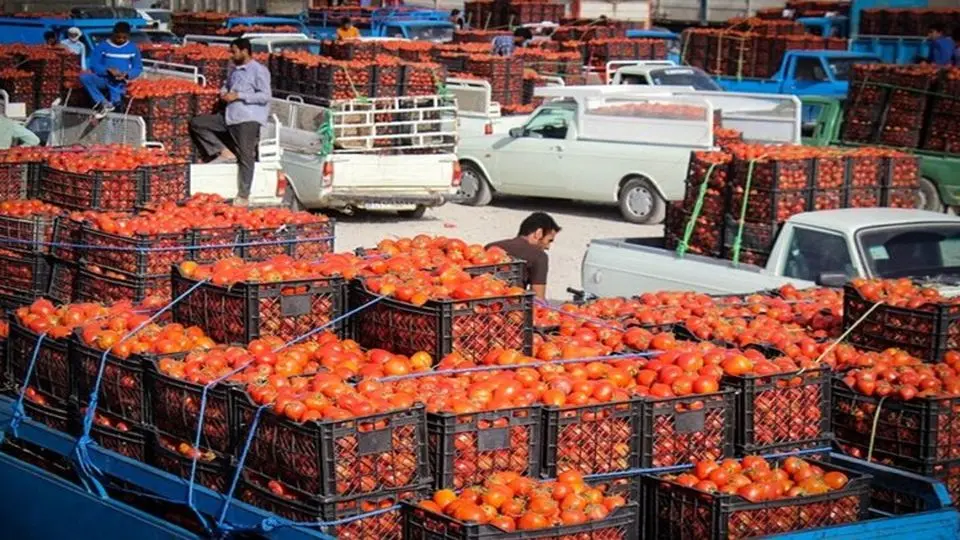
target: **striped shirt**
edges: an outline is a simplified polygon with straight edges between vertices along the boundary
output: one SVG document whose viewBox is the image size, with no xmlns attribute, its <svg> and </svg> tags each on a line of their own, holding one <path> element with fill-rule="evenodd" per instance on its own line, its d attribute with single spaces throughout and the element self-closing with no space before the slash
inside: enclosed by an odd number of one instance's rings
<svg viewBox="0 0 960 540">
<path fill-rule="evenodd" d="M 514 35 L 503 35 L 501 36 L 496 36 L 492 42 L 492 51 L 494 55 L 501 56 L 511 56 L 515 50 Z"/>
</svg>

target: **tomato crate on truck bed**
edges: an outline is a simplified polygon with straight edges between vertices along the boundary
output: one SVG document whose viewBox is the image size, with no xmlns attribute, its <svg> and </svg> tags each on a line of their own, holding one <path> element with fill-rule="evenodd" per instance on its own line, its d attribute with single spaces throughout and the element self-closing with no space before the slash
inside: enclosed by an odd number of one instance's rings
<svg viewBox="0 0 960 540">
<path fill-rule="evenodd" d="M 42 166 L 42 162 L 17 162 L 15 163 L 0 163 L 0 200 L 10 200 L 34 198 L 37 194 L 40 170 Z"/>
<path fill-rule="evenodd" d="M 429 496 L 429 487 L 425 486 L 376 491 L 371 493 L 349 497 L 315 497 L 246 468 L 242 473 L 242 481 L 238 489 L 238 499 L 296 523 L 332 522 L 393 507 L 402 501 L 418 500 Z M 402 540 L 403 517 L 401 508 L 394 509 L 338 525 L 320 528 L 322 532 L 342 539 Z"/>
<path fill-rule="evenodd" d="M 168 435 L 155 430 L 151 438 L 152 448 L 150 454 L 150 465 L 184 479 L 190 480 L 194 460 L 196 456 L 196 470 L 194 479 L 196 484 L 221 493 L 226 493 L 230 486 L 233 470 L 230 458 L 204 448 L 197 450 L 192 447 L 192 440 L 188 442 Z"/>
<path fill-rule="evenodd" d="M 9 335 L 6 346 L 7 350 L 8 367 L 13 384 L 18 388 L 24 385 L 30 387 L 52 403 L 64 409 L 73 393 L 73 388 L 68 358 L 70 343 L 69 337 L 58 339 L 36 333 L 20 324 L 13 314 L 9 318 Z M 37 356 L 30 379 L 25 381 L 28 369 L 35 353 Z"/>
<path fill-rule="evenodd" d="M 642 399 L 636 398 L 625 401 L 570 407 L 544 407 L 543 412 L 543 440 L 544 454 L 542 470 L 543 477 L 555 477 L 560 473 L 571 470 L 585 475 L 622 472 L 640 467 L 642 426 L 641 421 Z"/>
<path fill-rule="evenodd" d="M 315 277 L 268 283 L 254 282 L 239 282 L 226 287 L 207 282 L 199 286 L 173 307 L 174 320 L 185 325 L 195 325 L 205 329 L 210 337 L 219 343 L 247 343 L 267 334 L 287 340 L 294 339 L 331 322 L 344 313 L 346 289 L 342 277 Z M 178 297 L 197 284 L 196 280 L 183 276 L 178 266 L 172 269 L 173 297 Z M 340 328 L 339 324 L 329 330 L 337 332 Z"/>
<path fill-rule="evenodd" d="M 49 253 L 58 216 L 47 214 L 41 214 L 20 217 L 8 216 L 0 216 L 0 249 L 22 253 Z"/>
<path fill-rule="evenodd" d="M 248 261 L 265 260 L 278 255 L 287 255 L 295 258 L 308 259 L 319 259 L 322 255 L 333 252 L 335 229 L 335 219 L 327 218 L 319 221 L 295 224 L 286 224 L 276 228 L 250 229 L 241 229 L 236 255 Z"/>
<path fill-rule="evenodd" d="M 488 274 L 507 283 L 512 286 L 524 287 L 525 282 L 526 262 L 519 260 L 514 260 L 506 263 L 500 263 L 464 266 L 463 270 L 472 276 L 476 276 Z"/>
<path fill-rule="evenodd" d="M 928 362 L 939 362 L 948 350 L 960 349 L 960 304 L 938 304 L 928 303 L 916 309 L 879 305 L 857 326 L 849 333 L 848 340 L 855 346 L 877 351 L 893 348 L 902 349 L 914 356 Z M 844 304 L 843 308 L 844 328 L 849 328 L 873 307 L 873 302 L 867 300 L 850 283 L 844 286 Z"/>
<path fill-rule="evenodd" d="M 666 398 L 645 398 L 642 402 L 642 430 L 640 468 L 659 468 L 685 464 L 693 460 L 716 459 L 733 455 L 735 421 L 735 396 L 733 390 L 723 389 L 717 393 Z"/>
<path fill-rule="evenodd" d="M 312 496 L 325 497 L 348 497 L 388 489 L 415 487 L 428 483 L 430 479 L 427 455 L 426 414 L 422 404 L 411 408 L 340 420 L 312 421 L 297 423 L 268 410 L 262 411 L 250 445 L 246 464 L 248 468 L 276 479 Z M 233 404 L 239 441 L 246 441 L 251 423 L 259 408 L 244 390 L 234 390 Z"/>
<path fill-rule="evenodd" d="M 45 294 L 49 286 L 51 267 L 47 256 L 41 253 L 32 253 L 28 254 L 20 254 L 0 255 L 0 293 L 35 298 Z"/>
<path fill-rule="evenodd" d="M 825 472 L 838 471 L 848 476 L 849 481 L 843 488 L 823 494 L 752 503 L 739 496 L 706 492 L 679 484 L 660 475 L 645 475 L 642 479 L 646 537 L 650 540 L 718 540 L 748 538 L 856 522 L 867 518 L 869 507 L 870 477 L 830 463 L 808 460 L 811 465 L 820 466 Z"/>
<path fill-rule="evenodd" d="M 832 438 L 830 421 L 832 376 L 830 370 L 824 367 L 803 369 L 797 372 L 766 375 L 725 376 L 722 380 L 722 385 L 735 391 L 736 412 L 735 449 L 738 455 L 770 453 L 771 449 L 787 451 L 792 444 L 800 448 Z"/>
<path fill-rule="evenodd" d="M 577 525 L 566 525 L 526 531 L 506 532 L 492 525 L 463 522 L 446 515 L 436 513 L 413 504 L 404 502 L 404 540 L 551 540 L 571 538 L 614 540 L 638 540 L 639 534 L 637 503 L 630 503 L 614 510 L 606 518 Z"/>
<path fill-rule="evenodd" d="M 833 430 L 837 443 L 841 445 L 848 444 L 866 448 L 872 446 L 874 459 L 883 462 L 887 460 L 897 466 L 906 461 L 912 461 L 922 468 L 912 470 L 926 470 L 936 465 L 960 459 L 960 397 L 919 397 L 906 401 L 868 396 L 855 392 L 841 379 L 835 379 L 833 385 Z"/>
<path fill-rule="evenodd" d="M 541 453 L 541 414 L 539 405 L 463 414 L 443 413 L 427 413 L 427 437 L 430 469 L 436 489 L 450 488 L 458 490 L 475 485 L 481 485 L 492 473 L 508 471 L 535 478 L 540 473 Z"/>
<path fill-rule="evenodd" d="M 480 359 L 495 347 L 518 350 L 528 354 L 532 353 L 533 327 L 533 294 L 462 300 L 429 300 L 421 307 L 389 297 L 381 297 L 367 289 L 361 280 L 351 287 L 351 303 L 356 307 L 373 303 L 353 316 L 353 335 L 364 348 L 381 348 L 400 354 L 411 355 L 420 351 L 430 352 L 437 362 L 455 351 L 468 359 Z"/>
<path fill-rule="evenodd" d="M 161 431 L 176 437 L 191 441 L 195 440 L 198 427 L 201 403 L 204 397 L 204 385 L 173 377 L 161 372 L 159 368 L 157 359 L 146 359 L 144 363 L 146 372 L 148 400 L 150 404 L 152 425 Z M 236 426 L 233 415 L 231 390 L 235 385 L 226 380 L 206 388 L 206 398 L 200 442 L 201 446 L 222 454 L 231 454 L 235 445 Z"/>
<path fill-rule="evenodd" d="M 79 330 L 74 334 L 69 353 L 71 369 L 78 400 L 81 405 L 87 405 L 94 390 L 103 364 L 102 375 L 99 382 L 97 410 L 141 426 L 149 425 L 151 421 L 150 403 L 147 397 L 144 362 L 153 356 L 134 355 L 124 358 L 90 347 L 83 343 Z"/>
<path fill-rule="evenodd" d="M 139 302 L 148 297 L 155 296 L 165 299 L 171 299 L 171 282 L 169 274 L 138 276 L 134 274 L 109 270 L 103 270 L 94 266 L 80 264 L 75 284 L 75 300 L 85 302 L 92 302 L 113 303 L 125 300 Z"/>
</svg>

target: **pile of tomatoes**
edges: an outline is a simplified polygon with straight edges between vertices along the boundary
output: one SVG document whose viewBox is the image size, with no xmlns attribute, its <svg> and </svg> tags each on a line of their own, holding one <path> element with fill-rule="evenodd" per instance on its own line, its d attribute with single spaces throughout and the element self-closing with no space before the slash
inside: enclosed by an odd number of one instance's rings
<svg viewBox="0 0 960 540">
<path fill-rule="evenodd" d="M 158 149 L 140 148 L 120 144 L 115 145 L 95 145 L 84 149 L 83 153 L 69 152 L 60 152 L 49 154 L 47 162 L 51 168 L 72 173 L 85 174 L 102 171 L 132 171 L 142 166 L 154 166 L 180 163 L 184 161 L 171 157 Z"/>
<path fill-rule="evenodd" d="M 748 456 L 741 459 L 726 459 L 720 462 L 709 460 L 695 462 L 692 472 L 677 475 L 669 474 L 660 477 L 665 481 L 711 494 L 737 495 L 751 502 L 762 502 L 825 494 L 843 489 L 849 481 L 848 476 L 842 472 L 826 470 L 817 464 L 797 457 L 788 457 L 775 466 L 762 456 Z"/>
<path fill-rule="evenodd" d="M 602 520 L 628 503 L 624 496 L 607 494 L 600 489 L 590 487 L 579 473 L 570 471 L 559 475 L 555 481 L 540 481 L 513 473 L 496 473 L 486 479 L 482 486 L 470 487 L 458 493 L 448 489 L 436 491 L 431 498 L 420 501 L 416 505 L 421 509 L 468 524 L 486 524 L 507 532 L 536 530 L 550 527 L 578 525 L 589 522 Z"/>
</svg>

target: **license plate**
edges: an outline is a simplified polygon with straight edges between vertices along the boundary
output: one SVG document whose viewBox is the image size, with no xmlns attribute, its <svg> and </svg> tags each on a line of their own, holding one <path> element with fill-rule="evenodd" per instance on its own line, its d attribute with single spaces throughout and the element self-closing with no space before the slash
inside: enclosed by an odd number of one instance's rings
<svg viewBox="0 0 960 540">
<path fill-rule="evenodd" d="M 408 210 L 412 210 L 416 208 L 416 206 L 412 204 L 401 204 L 379 203 L 365 203 L 362 207 L 368 210 L 395 210 L 399 211 Z"/>
</svg>

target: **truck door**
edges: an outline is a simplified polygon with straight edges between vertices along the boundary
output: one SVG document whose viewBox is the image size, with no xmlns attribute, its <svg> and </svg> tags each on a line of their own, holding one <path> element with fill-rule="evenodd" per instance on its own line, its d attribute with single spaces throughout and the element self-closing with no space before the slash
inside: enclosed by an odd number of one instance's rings
<svg viewBox="0 0 960 540">
<path fill-rule="evenodd" d="M 547 197 L 564 197 L 567 190 L 567 178 L 564 168 L 564 154 L 568 149 L 567 133 L 575 121 L 575 105 L 569 104 L 543 108 L 522 127 L 511 130 L 511 135 L 497 143 L 497 163 L 504 191 L 524 195 L 537 195 Z"/>
<path fill-rule="evenodd" d="M 835 93 L 834 82 L 822 58 L 818 57 L 796 57 L 791 67 L 792 73 L 788 73 L 787 80 L 783 93 L 802 95 L 831 95 Z"/>
</svg>

